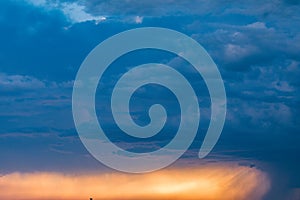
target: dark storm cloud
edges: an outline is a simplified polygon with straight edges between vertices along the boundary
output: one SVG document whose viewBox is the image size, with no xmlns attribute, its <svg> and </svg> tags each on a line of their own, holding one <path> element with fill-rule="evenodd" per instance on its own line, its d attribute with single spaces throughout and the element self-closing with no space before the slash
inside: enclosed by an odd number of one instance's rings
<svg viewBox="0 0 300 200">
<path fill-rule="evenodd" d="M 99 166 L 87 153 L 76 135 L 72 119 L 71 102 L 72 82 L 81 63 L 90 50 L 106 38 L 124 30 L 144 26 L 158 26 L 175 29 L 192 37 L 202 44 L 216 62 L 222 74 L 227 92 L 228 108 L 226 123 L 221 139 L 212 154 L 214 160 L 229 159 L 251 159 L 254 163 L 261 161 L 271 164 L 275 181 L 286 180 L 278 189 L 300 187 L 298 169 L 300 165 L 296 158 L 300 151 L 299 146 L 300 119 L 299 115 L 300 95 L 300 53 L 300 10 L 299 1 L 292 0 L 260 1 L 175 1 L 171 0 L 141 1 L 133 0 L 121 2 L 117 1 L 45 1 L 31 0 L 29 1 L 0 1 L 0 8 L 0 90 L 1 158 L 5 161 L 0 170 L 14 170 L 71 169 L 84 163 L 89 167 Z M 273 192 L 268 198 L 280 197 L 285 198 L 288 192 Z M 176 67 L 185 66 L 177 57 L 168 62 Z M 202 137 L 199 138 L 191 148 L 199 148 Z M 198 96 L 207 105 L 207 96 Z M 197 87 L 202 88 L 203 81 L 196 82 Z M 208 110 L 203 116 L 210 116 Z M 141 56 L 136 60 L 143 61 Z M 282 173 L 282 177 L 274 175 Z M 11 152 L 9 157 L 5 152 Z"/>
</svg>

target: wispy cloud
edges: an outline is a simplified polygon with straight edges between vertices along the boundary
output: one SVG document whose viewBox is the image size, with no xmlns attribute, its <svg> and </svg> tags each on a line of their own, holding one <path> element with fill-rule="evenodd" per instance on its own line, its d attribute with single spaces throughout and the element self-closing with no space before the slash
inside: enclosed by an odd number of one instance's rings
<svg viewBox="0 0 300 200">
<path fill-rule="evenodd" d="M 42 81 L 37 79 L 37 78 L 29 76 L 17 75 L 9 75 L 1 73 L 0 74 L 0 88 L 11 89 L 34 89 L 43 88 L 45 87 L 45 83 Z"/>
<path fill-rule="evenodd" d="M 106 20 L 106 16 L 93 15 L 87 12 L 86 13 L 85 6 L 83 6 L 76 2 L 61 2 L 57 1 L 55 2 L 44 0 L 27 0 L 27 1 L 35 6 L 42 7 L 49 10 L 55 10 L 53 9 L 61 10 L 66 17 L 74 23 L 79 23 L 89 21 L 95 21 L 96 25 L 102 21 Z"/>
</svg>

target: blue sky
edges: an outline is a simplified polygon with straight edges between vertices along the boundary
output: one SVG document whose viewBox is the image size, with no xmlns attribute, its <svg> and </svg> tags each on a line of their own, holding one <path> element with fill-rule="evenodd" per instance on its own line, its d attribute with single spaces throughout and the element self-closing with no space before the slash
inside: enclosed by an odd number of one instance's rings
<svg viewBox="0 0 300 200">
<path fill-rule="evenodd" d="M 60 172 L 79 171 L 108 170 L 90 155 L 79 140 L 72 117 L 72 87 L 78 69 L 89 52 L 102 41 L 115 34 L 128 29 L 151 26 L 169 28 L 182 32 L 199 42 L 207 51 L 216 63 L 224 80 L 227 96 L 227 114 L 225 126 L 219 141 L 207 159 L 214 162 L 234 161 L 247 166 L 253 164 L 268 173 L 271 178 L 272 187 L 265 199 L 286 199 L 292 188 L 300 188 L 299 158 L 300 148 L 300 53 L 300 0 L 250 1 L 206 1 L 202 0 L 186 1 L 161 0 L 147 1 L 129 0 L 122 3 L 116 0 L 106 1 L 95 0 L 85 1 L 51 0 L 5 0 L 0 2 L 0 125 L 0 173 L 47 171 L 56 171 Z M 178 104 L 170 92 L 157 86 L 149 86 L 136 94 L 133 106 L 139 119 L 137 123 L 146 124 L 149 120 L 143 110 L 158 100 L 168 108 L 170 117 L 166 129 L 167 134 L 158 135 L 151 144 L 160 146 L 170 139 L 178 121 Z M 183 71 L 197 91 L 202 117 L 197 138 L 184 158 L 197 159 L 195 152 L 200 146 L 207 127 L 210 114 L 208 93 L 203 80 L 192 71 Z M 154 61 L 168 64 L 176 68 L 189 65 L 183 60 L 165 52 L 149 52 L 135 52 L 119 60 L 114 64 L 128 67 L 145 62 Z M 99 102 L 106 102 L 116 73 L 123 73 L 112 66 L 103 80 L 104 87 L 99 88 Z M 97 109 L 110 132 L 118 132 L 106 107 L 99 103 Z M 124 147 L 134 140 L 123 135 L 111 139 Z M 157 97 L 151 93 L 153 87 L 157 92 Z"/>
</svg>

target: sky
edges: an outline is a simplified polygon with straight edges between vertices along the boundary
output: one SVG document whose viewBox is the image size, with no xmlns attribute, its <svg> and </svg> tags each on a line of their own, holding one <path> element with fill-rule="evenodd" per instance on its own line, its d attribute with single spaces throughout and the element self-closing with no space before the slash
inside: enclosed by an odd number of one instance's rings
<svg viewBox="0 0 300 200">
<path fill-rule="evenodd" d="M 119 198 L 118 194 L 123 193 L 123 198 L 176 198 L 215 199 L 226 193 L 228 199 L 267 199 L 295 200 L 300 199 L 300 116 L 300 1 L 296 0 L 237 1 L 173 0 L 129 0 L 122 2 L 114 0 L 109 1 L 103 0 L 76 1 L 70 0 L 2 0 L 0 4 L 0 190 L 0 199 L 58 199 L 58 194 L 63 199 L 88 199 L 90 192 L 100 199 Z M 103 128 L 110 133 L 110 140 L 120 147 L 136 152 L 143 152 L 157 149 L 167 144 L 174 136 L 178 127 L 180 112 L 178 101 L 170 90 L 156 85 L 148 85 L 139 89 L 133 96 L 130 108 L 137 124 L 144 125 L 149 124 L 149 117 L 146 112 L 152 104 L 161 103 L 168 112 L 168 119 L 162 132 L 152 138 L 140 140 L 125 135 L 115 124 L 109 106 L 109 97 L 118 77 L 132 66 L 152 62 L 167 64 L 179 71 L 190 81 L 197 94 L 201 113 L 201 118 L 196 138 L 188 150 L 179 160 L 164 170 L 139 176 L 118 172 L 103 165 L 88 152 L 80 140 L 74 124 L 72 113 L 72 90 L 77 71 L 90 51 L 107 38 L 126 30 L 141 27 L 164 27 L 181 32 L 199 42 L 206 50 L 217 65 L 225 85 L 227 100 L 227 111 L 225 123 L 220 139 L 210 154 L 204 159 L 199 160 L 197 154 L 207 130 L 211 113 L 209 94 L 204 81 L 186 61 L 174 54 L 150 49 L 128 53 L 116 60 L 106 72 L 98 87 L 95 101 L 97 114 Z M 64 191 L 49 194 L 48 190 L 56 190 L 55 182 L 59 182 Z M 139 194 L 133 193 L 143 183 L 151 190 L 144 190 Z M 116 196 L 100 193 L 106 191 L 116 190 Z M 174 174 L 178 175 L 176 186 L 172 186 Z M 160 196 L 162 187 L 167 192 L 167 196 Z M 211 192 L 204 187 L 218 188 Z M 199 193 L 199 190 L 206 190 L 207 194 Z M 122 185 L 117 190 L 115 185 Z M 38 184 L 44 182 L 43 187 Z M 94 185 L 101 185 L 92 189 Z"/>
</svg>

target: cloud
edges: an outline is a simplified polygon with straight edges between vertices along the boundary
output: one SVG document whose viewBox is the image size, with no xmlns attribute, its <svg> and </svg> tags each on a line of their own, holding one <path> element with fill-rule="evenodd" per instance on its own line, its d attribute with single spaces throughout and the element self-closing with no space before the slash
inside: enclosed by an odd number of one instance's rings
<svg viewBox="0 0 300 200">
<path fill-rule="evenodd" d="M 48 151 L 46 140 L 39 136 L 39 130 L 44 128 L 59 129 L 56 134 L 76 136 L 71 112 L 71 94 L 72 80 L 76 77 L 76 72 L 84 58 L 92 48 L 108 37 L 125 30 L 142 26 L 155 26 L 171 28 L 191 36 L 202 44 L 216 62 L 224 79 L 228 100 L 228 108 L 226 125 L 216 149 L 233 149 L 239 153 L 230 152 L 230 159 L 240 159 L 240 157 L 248 157 L 277 163 L 273 165 L 280 165 L 278 160 L 285 158 L 282 163 L 296 167 L 288 171 L 292 174 L 291 179 L 299 185 L 299 162 L 290 158 L 299 152 L 300 109 L 299 105 L 300 89 L 300 57 L 299 10 L 299 1 L 291 0 L 259 1 L 206 1 L 202 0 L 188 1 L 161 0 L 147 1 L 130 0 L 122 2 L 115 0 L 106 1 L 92 0 L 88 1 L 58 0 L 28 0 L 26 5 L 23 1 L 0 1 L 1 46 L 0 51 L 0 88 L 1 92 L 0 119 L 2 138 L 1 145 L 2 170 L 23 170 L 26 162 L 30 165 L 27 169 L 43 169 L 47 166 L 61 170 L 73 168 L 78 157 L 74 154 L 60 160 Z M 79 146 L 83 153 L 84 147 L 65 142 L 64 147 L 52 146 L 51 150 L 66 152 Z M 20 156 L 11 153 L 8 159 L 6 153 L 11 151 L 13 144 L 28 151 L 17 149 Z M 130 62 L 145 60 L 150 54 L 130 59 Z M 40 139 L 34 141 L 31 136 L 25 144 L 23 139 L 30 135 Z M 41 143 L 45 149 L 37 155 L 35 150 L 40 148 Z M 52 143 L 62 142 L 61 138 L 54 138 Z M 81 159 L 76 168 L 85 167 Z M 202 87 L 196 83 L 196 88 L 202 91 Z M 113 122 L 109 117 L 105 125 Z M 142 101 L 141 106 L 142 111 L 146 101 Z M 161 93 L 157 93 L 158 98 L 162 98 Z M 210 116 L 209 108 L 205 115 Z M 103 94 L 107 92 L 106 84 Z M 177 66 L 183 66 L 180 61 Z M 273 146 L 278 146 L 275 152 Z M 92 168 L 99 165 L 94 163 Z M 103 22 L 99 26 L 96 22 Z M 201 110 L 201 119 L 204 116 Z M 283 157 L 282 152 L 287 152 Z M 28 147 L 32 148 L 29 152 Z"/>
<path fill-rule="evenodd" d="M 143 17 L 139 16 L 136 16 L 135 18 L 135 22 L 138 24 L 142 23 L 143 21 Z"/>
<path fill-rule="evenodd" d="M 260 22 L 256 22 L 251 24 L 246 25 L 246 27 L 257 29 L 267 29 L 266 25 L 264 24 L 266 23 Z"/>
<path fill-rule="evenodd" d="M 90 21 L 94 21 L 97 24 L 101 22 L 102 21 L 106 20 L 106 16 L 93 15 L 85 11 L 85 6 L 81 5 L 76 2 L 65 2 L 41 0 L 27 0 L 27 1 L 35 6 L 42 7 L 45 9 L 50 10 L 61 10 L 66 17 L 74 23 L 78 23 Z"/>
<path fill-rule="evenodd" d="M 227 62 L 231 62 L 231 63 L 240 61 L 254 54 L 257 54 L 258 50 L 255 46 L 249 45 L 241 46 L 234 44 L 228 44 L 226 45 L 225 46 L 224 53 L 225 59 Z"/>
<path fill-rule="evenodd" d="M 74 22 L 77 23 L 89 21 L 95 21 L 96 24 L 100 23 L 102 21 L 106 20 L 106 17 L 102 16 L 94 16 L 84 11 L 85 7 L 76 3 L 63 3 L 60 8 L 66 16 Z"/>
<path fill-rule="evenodd" d="M 3 89 L 7 90 L 10 89 L 38 89 L 45 88 L 45 83 L 42 81 L 30 76 L 16 75 L 9 75 L 1 73 L 0 74 L 0 88 Z"/>
<path fill-rule="evenodd" d="M 0 186 L 3 190 L 0 195 L 0 199 L 23 200 L 52 200 L 56 199 L 67 200 L 87 199 L 91 197 L 98 200 L 104 199 L 108 200 L 113 199 L 183 199 L 225 199 L 258 200 L 262 198 L 269 188 L 269 181 L 265 173 L 254 168 L 239 166 L 231 163 L 226 165 L 210 165 L 197 168 L 179 168 L 160 171 L 148 174 L 136 175 L 117 173 L 102 173 L 100 174 L 94 173 L 83 175 L 77 175 L 47 172 L 27 173 L 18 173 L 6 174 L 0 178 Z"/>
</svg>

